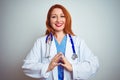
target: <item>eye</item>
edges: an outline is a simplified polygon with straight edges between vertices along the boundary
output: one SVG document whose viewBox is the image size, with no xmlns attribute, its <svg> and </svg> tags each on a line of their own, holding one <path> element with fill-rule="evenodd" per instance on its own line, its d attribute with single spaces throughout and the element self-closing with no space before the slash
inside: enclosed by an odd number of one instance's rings
<svg viewBox="0 0 120 80">
<path fill-rule="evenodd" d="M 51 18 L 56 18 L 56 16 L 51 16 Z"/>
<path fill-rule="evenodd" d="M 64 18 L 66 16 L 63 15 L 60 17 Z"/>
</svg>

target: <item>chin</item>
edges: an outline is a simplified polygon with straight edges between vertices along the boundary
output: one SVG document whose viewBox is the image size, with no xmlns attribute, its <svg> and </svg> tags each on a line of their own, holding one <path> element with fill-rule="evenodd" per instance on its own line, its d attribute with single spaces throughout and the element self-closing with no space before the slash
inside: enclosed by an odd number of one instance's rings
<svg viewBox="0 0 120 80">
<path fill-rule="evenodd" d="M 64 30 L 55 30 L 56 32 L 60 32 Z"/>
</svg>

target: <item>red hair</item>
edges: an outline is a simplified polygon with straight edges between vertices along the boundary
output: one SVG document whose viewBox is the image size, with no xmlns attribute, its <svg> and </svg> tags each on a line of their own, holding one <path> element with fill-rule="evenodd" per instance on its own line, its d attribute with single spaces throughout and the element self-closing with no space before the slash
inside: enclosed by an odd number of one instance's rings
<svg viewBox="0 0 120 80">
<path fill-rule="evenodd" d="M 66 20 L 65 26 L 64 30 L 63 30 L 65 34 L 69 34 L 74 35 L 73 31 L 72 33 L 71 25 L 71 21 L 72 23 L 71 17 L 68 11 L 66 10 L 68 9 L 64 9 L 66 8 L 61 5 L 57 4 L 53 5 L 49 10 L 47 15 L 46 24 L 47 30 L 46 31 L 46 35 L 51 33 L 52 31 L 52 34 L 55 34 L 55 31 L 53 29 L 50 24 L 50 20 L 51 12 L 54 11 L 52 10 L 56 8 L 60 8 L 63 12 L 65 16 Z"/>
</svg>

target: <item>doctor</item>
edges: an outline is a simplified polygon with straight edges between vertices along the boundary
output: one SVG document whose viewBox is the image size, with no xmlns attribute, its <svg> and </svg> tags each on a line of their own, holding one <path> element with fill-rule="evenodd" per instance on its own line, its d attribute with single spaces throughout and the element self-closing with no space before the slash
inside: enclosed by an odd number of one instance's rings
<svg viewBox="0 0 120 80">
<path fill-rule="evenodd" d="M 69 13 L 62 5 L 56 4 L 49 9 L 47 16 L 46 25 L 47 29 L 46 31 L 46 35 L 38 39 L 35 43 L 29 54 L 26 57 L 24 61 L 24 63 L 22 67 L 23 70 L 26 75 L 35 78 L 40 78 L 40 80 L 83 80 L 87 79 L 94 74 L 95 74 L 99 66 L 97 57 L 93 55 L 93 54 L 87 46 L 84 41 L 84 40 L 79 37 L 75 36 L 71 29 L 71 17 Z"/>
</svg>

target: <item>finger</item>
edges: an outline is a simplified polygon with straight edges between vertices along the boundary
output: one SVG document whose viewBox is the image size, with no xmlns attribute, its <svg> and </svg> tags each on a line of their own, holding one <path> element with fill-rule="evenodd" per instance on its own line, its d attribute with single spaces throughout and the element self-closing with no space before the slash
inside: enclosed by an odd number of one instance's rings
<svg viewBox="0 0 120 80">
<path fill-rule="evenodd" d="M 67 63 L 68 63 L 68 61 L 64 55 L 62 55 L 62 59 L 61 60 L 64 64 Z"/>
<path fill-rule="evenodd" d="M 56 62 L 58 57 L 59 57 L 60 54 L 56 54 L 52 59 L 52 61 Z"/>
<path fill-rule="evenodd" d="M 60 53 L 57 54 L 53 57 L 56 58 L 56 59 L 60 57 L 62 54 Z"/>
<path fill-rule="evenodd" d="M 63 55 L 61 54 L 63 53 L 60 53 L 62 52 L 58 53 L 56 57 L 58 58 Z"/>
<path fill-rule="evenodd" d="M 49 65 L 49 69 L 52 70 L 57 66 L 58 66 L 58 63 L 54 62 L 53 62 Z"/>
<path fill-rule="evenodd" d="M 58 64 L 59 63 L 53 62 L 53 66 L 57 66 Z"/>
<path fill-rule="evenodd" d="M 62 65 L 61 66 L 65 67 L 65 64 L 61 63 L 58 65 Z"/>
<path fill-rule="evenodd" d="M 60 59 L 62 55 L 61 53 L 58 53 L 54 58 L 54 59 L 57 63 Z"/>
<path fill-rule="evenodd" d="M 65 61 L 65 59 L 66 59 L 64 55 L 61 56 L 62 59 L 60 60 Z"/>
<path fill-rule="evenodd" d="M 61 52 L 57 53 L 60 54 L 64 54 Z"/>
<path fill-rule="evenodd" d="M 59 54 L 56 54 L 54 57 L 54 58 L 59 56 Z"/>
</svg>

